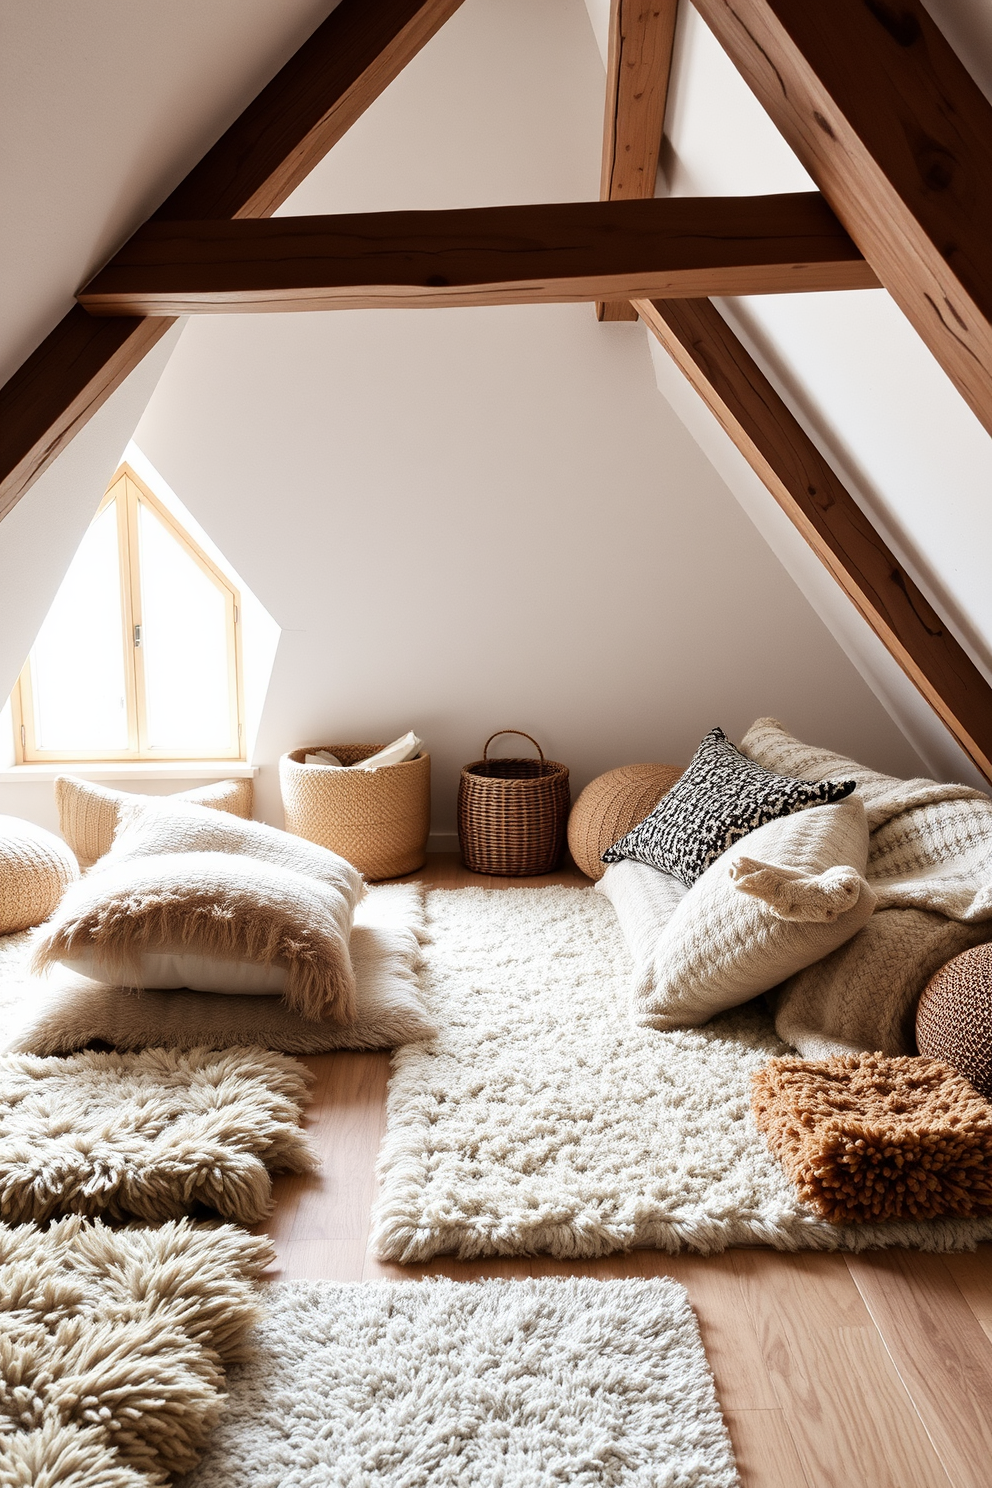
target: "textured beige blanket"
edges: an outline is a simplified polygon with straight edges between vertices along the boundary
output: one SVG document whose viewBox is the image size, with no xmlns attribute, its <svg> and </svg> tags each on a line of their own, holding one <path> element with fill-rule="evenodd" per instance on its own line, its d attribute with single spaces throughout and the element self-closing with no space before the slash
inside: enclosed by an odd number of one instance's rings
<svg viewBox="0 0 992 1488">
<path fill-rule="evenodd" d="M 769 770 L 806 779 L 854 778 L 866 808 L 870 833 L 867 879 L 878 897 L 878 909 L 863 930 L 838 951 L 786 981 L 778 994 L 775 1023 L 780 1036 L 813 1060 L 863 1050 L 895 1055 L 916 1052 L 913 1031 L 916 1003 L 929 977 L 959 951 L 992 939 L 992 798 L 971 787 L 921 779 L 901 780 L 870 769 L 833 752 L 797 741 L 775 719 L 759 719 L 742 739 L 741 750 Z"/>
</svg>

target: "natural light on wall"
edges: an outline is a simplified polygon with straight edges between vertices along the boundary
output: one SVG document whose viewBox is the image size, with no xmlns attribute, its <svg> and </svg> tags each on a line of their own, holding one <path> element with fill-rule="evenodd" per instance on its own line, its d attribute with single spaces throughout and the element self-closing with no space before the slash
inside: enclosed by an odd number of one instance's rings
<svg viewBox="0 0 992 1488">
<path fill-rule="evenodd" d="M 120 760 L 246 759 L 252 742 L 280 630 L 134 445 L 130 445 L 73 560 L 38 635 L 11 699 L 18 762 Z"/>
</svg>

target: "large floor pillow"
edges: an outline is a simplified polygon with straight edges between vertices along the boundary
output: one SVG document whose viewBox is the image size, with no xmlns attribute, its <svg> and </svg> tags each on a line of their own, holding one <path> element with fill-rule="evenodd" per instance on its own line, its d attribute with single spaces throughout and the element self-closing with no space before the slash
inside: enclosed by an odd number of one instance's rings
<svg viewBox="0 0 992 1488">
<path fill-rule="evenodd" d="M 867 1050 L 893 1056 L 916 1053 L 915 1020 L 919 997 L 932 975 L 956 954 L 991 939 L 992 927 L 989 923 L 969 924 L 917 909 L 878 909 L 858 934 L 823 959 L 803 969 L 783 983 L 775 997 L 775 1021 L 777 1034 L 810 1061 Z"/>
<path fill-rule="evenodd" d="M 66 775 L 55 778 L 55 796 L 62 835 L 83 867 L 90 867 L 111 848 L 121 807 L 129 803 L 150 803 L 187 801 L 244 818 L 250 818 L 253 804 L 253 782 L 251 778 L 222 780 L 164 797 L 140 795 L 116 790 L 97 783 Z"/>
</svg>

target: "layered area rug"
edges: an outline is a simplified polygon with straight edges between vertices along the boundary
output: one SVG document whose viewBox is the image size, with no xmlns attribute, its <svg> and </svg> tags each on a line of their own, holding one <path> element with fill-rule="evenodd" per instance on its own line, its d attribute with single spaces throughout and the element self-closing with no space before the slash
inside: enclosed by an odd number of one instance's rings
<svg viewBox="0 0 992 1488">
<path fill-rule="evenodd" d="M 312 1171 L 319 1163 L 299 1123 L 312 1077 L 302 1064 L 284 1055 L 248 1046 L 225 1051 L 152 1049 L 133 1054 L 86 1052 L 64 1058 L 23 1055 L 0 1056 L 0 1219 L 16 1223 L 70 1214 L 156 1222 L 204 1211 L 248 1226 L 271 1212 L 271 1173 Z"/>
<path fill-rule="evenodd" d="M 255 1280 L 273 1257 L 269 1243 L 228 1226 L 198 1227 L 184 1221 L 149 1230 L 116 1231 L 72 1217 L 41 1231 L 36 1226 L 0 1227 L 0 1483 L 21 1488 L 147 1488 L 194 1466 L 223 1409 L 226 1366 L 244 1357 L 245 1337 L 260 1313 Z"/>
<path fill-rule="evenodd" d="M 229 1406 L 198 1469 L 176 1488 L 456 1488 L 471 1484 L 524 1488 L 553 1484 L 597 1488 L 735 1488 L 739 1480 L 696 1323 L 683 1287 L 668 1279 L 607 1281 L 551 1278 L 467 1283 L 444 1280 L 370 1284 L 292 1283 L 269 1289 L 266 1317 L 252 1335 L 255 1357 L 229 1375 Z"/>
<path fill-rule="evenodd" d="M 715 1252 L 730 1246 L 769 1245 L 781 1249 L 859 1249 L 901 1244 L 933 1250 L 967 1248 L 992 1236 L 992 1220 L 951 1220 L 836 1226 L 819 1218 L 802 1201 L 757 1129 L 750 1109 L 751 1075 L 773 1057 L 788 1054 L 760 1000 L 693 1030 L 661 1032 L 636 1026 L 627 1012 L 631 965 L 612 906 L 592 889 L 554 888 L 434 891 L 429 896 L 424 996 L 441 1029 L 438 1038 L 397 1051 L 388 1100 L 387 1127 L 380 1158 L 381 1189 L 373 1220 L 373 1244 L 382 1257 L 411 1263 L 449 1252 L 465 1258 L 545 1252 L 562 1258 L 598 1256 L 635 1247 Z"/>
</svg>

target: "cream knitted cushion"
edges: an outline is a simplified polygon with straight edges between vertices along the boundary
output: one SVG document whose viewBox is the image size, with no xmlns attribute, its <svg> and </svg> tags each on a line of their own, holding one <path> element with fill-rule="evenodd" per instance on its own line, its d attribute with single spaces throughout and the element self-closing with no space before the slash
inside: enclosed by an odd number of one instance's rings
<svg viewBox="0 0 992 1488">
<path fill-rule="evenodd" d="M 835 804 L 818 806 L 771 821 L 747 835 L 717 859 L 678 904 L 658 938 L 652 959 L 643 965 L 635 986 L 635 1012 L 638 1022 L 661 1029 L 694 1026 L 767 990 L 841 945 L 867 922 L 877 899 L 863 877 L 867 861 L 868 833 L 864 808 L 857 795 Z"/>
<path fill-rule="evenodd" d="M 31 822 L 10 816 L 0 816 L 0 935 L 22 931 L 47 919 L 57 906 L 67 885 L 79 877 L 78 863 L 72 853 L 58 837 Z"/>
<path fill-rule="evenodd" d="M 251 779 L 224 780 L 165 797 L 148 796 L 120 791 L 67 775 L 56 777 L 55 796 L 62 834 L 82 867 L 89 867 L 109 850 L 117 826 L 119 809 L 122 803 L 136 801 L 146 803 L 167 800 L 190 801 L 244 818 L 251 817 L 253 798 L 253 783 Z"/>
</svg>

